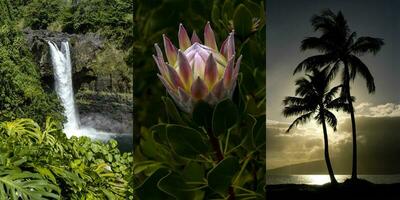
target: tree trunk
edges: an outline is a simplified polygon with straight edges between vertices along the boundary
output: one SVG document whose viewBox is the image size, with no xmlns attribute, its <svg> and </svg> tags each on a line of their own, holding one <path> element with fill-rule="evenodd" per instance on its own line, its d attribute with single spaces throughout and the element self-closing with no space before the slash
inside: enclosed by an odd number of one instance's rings
<svg viewBox="0 0 400 200">
<path fill-rule="evenodd" d="M 331 163 L 329 153 L 328 138 L 326 125 L 325 121 L 325 117 L 323 113 L 322 115 L 322 121 L 324 140 L 324 154 L 327 167 L 330 178 L 332 184 L 336 184 L 338 183 L 334 175 L 334 174 Z"/>
<path fill-rule="evenodd" d="M 353 153 L 352 164 L 352 174 L 351 179 L 357 179 L 357 143 L 356 127 L 354 111 L 353 104 L 351 99 L 350 86 L 350 81 L 349 70 L 347 62 L 344 62 L 345 68 L 345 75 L 344 86 L 346 91 L 345 92 L 346 98 L 349 105 L 349 110 L 351 118 L 352 132 L 352 149 Z"/>
</svg>

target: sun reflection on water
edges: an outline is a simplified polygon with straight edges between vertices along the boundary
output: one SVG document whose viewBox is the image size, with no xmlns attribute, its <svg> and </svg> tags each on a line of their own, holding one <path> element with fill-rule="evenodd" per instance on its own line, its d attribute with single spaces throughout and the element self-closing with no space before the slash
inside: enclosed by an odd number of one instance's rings
<svg viewBox="0 0 400 200">
<path fill-rule="evenodd" d="M 330 181 L 330 177 L 327 175 L 308 175 L 303 177 L 308 180 L 305 181 L 309 184 L 318 185 L 322 185 L 326 183 L 329 183 Z"/>
</svg>

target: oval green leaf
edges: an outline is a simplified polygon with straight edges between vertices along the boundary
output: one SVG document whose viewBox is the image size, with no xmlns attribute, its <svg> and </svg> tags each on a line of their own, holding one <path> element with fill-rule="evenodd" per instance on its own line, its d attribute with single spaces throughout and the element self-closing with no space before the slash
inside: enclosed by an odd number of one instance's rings
<svg viewBox="0 0 400 200">
<path fill-rule="evenodd" d="M 194 129 L 187 127 L 179 125 L 167 125 L 167 137 L 172 149 L 179 155 L 183 157 L 189 158 L 193 158 L 200 154 L 208 152 L 209 148 L 208 144 L 204 141 L 202 137 L 200 132 Z"/>
<path fill-rule="evenodd" d="M 233 126 L 238 120 L 239 116 L 239 113 L 237 108 L 235 104 L 229 99 L 225 99 L 217 104 L 214 110 L 212 120 L 212 129 L 215 136 L 222 135 L 220 134 L 225 134 L 229 128 Z"/>
<path fill-rule="evenodd" d="M 234 176 L 239 169 L 240 167 L 238 158 L 234 157 L 227 157 L 216 165 L 213 169 L 210 170 L 207 176 L 208 184 L 210 188 L 221 195 L 225 195 L 226 194 Z"/>
</svg>

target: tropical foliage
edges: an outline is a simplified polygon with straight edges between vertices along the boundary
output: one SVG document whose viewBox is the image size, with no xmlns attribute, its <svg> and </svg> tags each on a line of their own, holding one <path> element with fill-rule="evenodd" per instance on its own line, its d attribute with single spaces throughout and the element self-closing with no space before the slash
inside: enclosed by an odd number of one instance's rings
<svg viewBox="0 0 400 200">
<path fill-rule="evenodd" d="M 112 140 L 105 144 L 99 141 L 91 141 L 89 138 L 85 137 L 67 139 L 65 135 L 60 129 L 60 124 L 48 117 L 43 129 L 35 122 L 30 119 L 19 119 L 12 121 L 8 121 L 0 123 L 0 195 L 1 199 L 20 199 L 122 199 L 133 198 L 132 173 L 132 164 L 133 160 L 131 153 L 120 153 L 117 147 L 117 142 Z"/>
<path fill-rule="evenodd" d="M 59 121 L 63 121 L 64 117 L 60 114 L 63 110 L 55 94 L 51 93 L 45 92 L 41 84 L 39 71 L 33 61 L 32 56 L 29 50 L 25 45 L 25 41 L 20 31 L 17 30 L 13 22 L 6 20 L 0 20 L 0 106 L 0 121 L 10 120 L 23 117 L 29 116 L 36 121 L 40 123 L 44 123 L 46 119 L 42 116 L 50 116 Z"/>
<path fill-rule="evenodd" d="M 266 128 L 265 105 L 265 18 L 263 2 L 247 1 L 240 2 L 232 1 L 188 1 L 179 0 L 175 1 L 140 1 L 135 11 L 134 48 L 135 59 L 133 60 L 135 77 L 134 94 L 136 98 L 135 125 L 139 128 L 136 142 L 134 172 L 138 186 L 135 191 L 140 199 L 265 199 L 265 132 Z M 170 36 L 172 43 L 177 44 L 177 29 L 180 23 L 184 24 L 187 31 L 201 33 L 208 20 L 213 28 L 217 44 L 221 44 L 233 29 L 235 30 L 234 38 L 236 55 L 243 55 L 237 84 L 232 99 L 225 99 L 213 106 L 201 100 L 195 103 L 192 112 L 185 112 L 169 97 L 157 76 L 158 69 L 152 57 L 154 43 L 162 44 L 162 33 Z M 171 10 L 180 10 L 183 12 L 171 12 Z M 200 40 L 205 41 L 200 35 Z"/>
</svg>

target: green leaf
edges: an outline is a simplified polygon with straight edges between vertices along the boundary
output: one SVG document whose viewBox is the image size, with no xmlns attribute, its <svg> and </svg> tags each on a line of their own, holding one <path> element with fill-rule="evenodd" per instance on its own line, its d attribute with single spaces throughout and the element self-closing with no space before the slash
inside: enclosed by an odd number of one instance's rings
<svg viewBox="0 0 400 200">
<path fill-rule="evenodd" d="M 186 181 L 191 182 L 203 182 L 204 174 L 205 176 L 205 171 L 203 167 L 199 164 L 195 162 L 191 162 L 184 168 L 183 173 L 183 177 Z"/>
<path fill-rule="evenodd" d="M 245 5 L 241 4 L 235 9 L 233 20 L 234 26 L 234 28 L 236 33 L 243 38 L 244 37 L 248 36 L 251 33 L 252 29 L 252 16 L 250 11 Z"/>
<path fill-rule="evenodd" d="M 171 196 L 178 200 L 181 200 L 192 199 L 190 193 L 187 191 L 183 191 L 188 189 L 188 186 L 179 174 L 170 171 L 169 173 L 158 182 L 158 188 Z"/>
<path fill-rule="evenodd" d="M 183 122 L 178 110 L 173 102 L 170 98 L 166 97 L 162 97 L 162 99 L 164 103 L 166 111 L 169 121 L 169 123 L 172 123 L 183 124 Z"/>
<path fill-rule="evenodd" d="M 23 199 L 49 199 L 47 198 L 56 199 L 60 199 L 59 193 L 61 189 L 56 186 L 50 183 L 40 175 L 35 173 L 28 172 L 15 169 L 6 169 L 2 167 L 0 169 L 0 199 L 10 199 L 14 200 Z M 21 198 L 17 197 L 21 194 Z"/>
<path fill-rule="evenodd" d="M 267 116 L 263 115 L 257 118 L 257 122 L 253 130 L 253 143 L 256 148 L 259 148 L 266 144 L 266 117 Z"/>
<path fill-rule="evenodd" d="M 168 143 L 167 132 L 166 130 L 167 124 L 158 124 L 154 126 L 150 129 L 153 131 L 153 137 L 155 141 L 161 144 L 166 144 Z"/>
<path fill-rule="evenodd" d="M 200 126 L 206 127 L 207 131 L 210 127 L 211 129 L 212 121 L 213 110 L 212 108 L 208 103 L 201 101 L 197 103 L 196 104 L 194 107 L 192 115 L 193 115 L 193 121 Z"/>
<path fill-rule="evenodd" d="M 167 194 L 162 191 L 158 189 L 157 185 L 159 180 L 164 177 L 169 173 L 167 169 L 163 168 L 161 168 L 156 171 L 143 182 L 136 190 L 137 196 L 138 194 L 139 199 L 144 200 L 166 199 L 167 199 Z"/>
<path fill-rule="evenodd" d="M 167 132 L 168 140 L 173 150 L 179 155 L 183 157 L 189 158 L 193 158 L 198 155 L 204 153 L 208 152 L 209 148 L 208 144 L 204 142 L 203 137 L 202 139 L 201 133 L 194 129 L 187 127 L 179 125 L 167 125 Z"/>
<path fill-rule="evenodd" d="M 213 169 L 210 170 L 207 176 L 208 184 L 211 189 L 218 193 L 222 195 L 226 194 L 228 190 L 228 187 L 231 185 L 232 179 L 237 171 L 238 171 L 240 167 L 238 158 L 234 157 L 227 157 L 216 165 Z"/>
<path fill-rule="evenodd" d="M 218 103 L 215 108 L 213 113 L 212 122 L 212 129 L 215 136 L 222 135 L 220 134 L 225 134 L 229 128 L 233 126 L 238 120 L 239 116 L 238 110 L 236 106 L 231 100 L 227 99 Z"/>
</svg>

